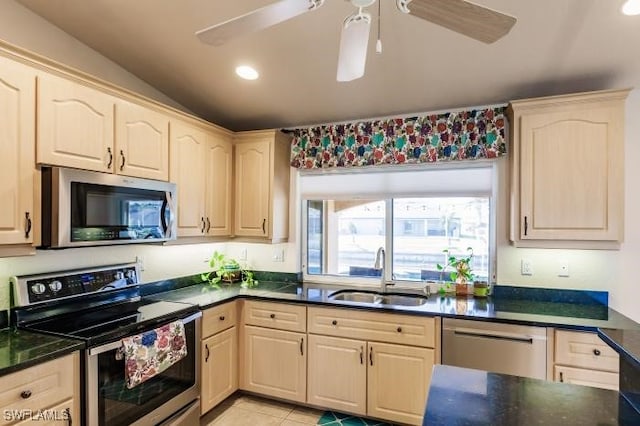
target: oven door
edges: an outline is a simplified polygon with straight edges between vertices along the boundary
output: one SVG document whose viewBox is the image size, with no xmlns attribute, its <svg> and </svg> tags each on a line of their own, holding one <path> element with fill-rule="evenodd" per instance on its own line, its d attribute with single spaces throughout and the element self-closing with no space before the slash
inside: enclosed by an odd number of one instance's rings
<svg viewBox="0 0 640 426">
<path fill-rule="evenodd" d="M 199 398 L 199 382 L 198 378 L 199 362 L 200 318 L 202 314 L 199 312 L 184 319 L 187 349 L 187 356 L 161 373 L 131 389 L 127 388 L 124 375 L 125 361 L 115 356 L 121 345 L 120 341 L 114 342 L 86 350 L 86 374 L 85 385 L 87 425 L 105 426 L 156 425 Z"/>
</svg>

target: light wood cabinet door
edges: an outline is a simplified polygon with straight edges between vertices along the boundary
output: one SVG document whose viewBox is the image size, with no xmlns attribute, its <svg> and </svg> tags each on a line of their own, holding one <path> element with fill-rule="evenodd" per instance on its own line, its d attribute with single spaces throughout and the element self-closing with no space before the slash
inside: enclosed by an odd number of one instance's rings
<svg viewBox="0 0 640 426">
<path fill-rule="evenodd" d="M 368 373 L 367 414 L 370 416 L 403 423 L 418 425 L 422 424 L 432 370 L 435 358 L 434 350 L 400 345 L 368 342 Z"/>
<path fill-rule="evenodd" d="M 206 228 L 204 205 L 205 183 L 205 169 L 204 160 L 206 152 L 206 134 L 199 129 L 175 120 L 170 124 L 170 181 L 176 183 L 178 194 L 178 237 L 195 236 L 203 236 Z"/>
<path fill-rule="evenodd" d="M 237 143 L 235 149 L 235 224 L 235 236 L 246 236 L 269 237 L 270 221 L 269 211 L 270 207 L 270 178 L 273 169 L 271 161 L 271 140 L 262 138 Z"/>
<path fill-rule="evenodd" d="M 168 181 L 169 177 L 169 118 L 161 113 L 124 101 L 119 100 L 116 104 L 115 123 L 115 172 L 122 175 L 159 180 Z"/>
<path fill-rule="evenodd" d="M 2 162 L 0 169 L 0 197 L 3 206 L 0 210 L 0 245 L 33 243 L 33 236 L 31 225 L 35 223 L 34 215 L 35 135 L 35 91 L 36 79 L 35 72 L 29 68 L 0 57 L 0 122 L 0 158 Z"/>
<path fill-rule="evenodd" d="M 240 389 L 297 402 L 306 402 L 306 379 L 307 365 L 306 334 L 251 326 L 243 326 L 243 333 L 241 355 L 241 372 Z"/>
<path fill-rule="evenodd" d="M 597 244 L 621 242 L 623 238 L 624 157 L 624 106 L 628 90 L 619 90 L 560 96 L 511 102 L 513 139 L 512 162 L 512 241 L 568 241 L 595 242 L 594 246 L 556 243 L 548 247 L 585 248 L 616 248 Z"/>
<path fill-rule="evenodd" d="M 205 199 L 206 223 L 206 234 L 212 236 L 228 236 L 232 234 L 232 165 L 232 146 L 230 137 L 215 133 L 208 133 L 208 137 L 206 160 L 206 195 Z"/>
<path fill-rule="evenodd" d="M 204 414 L 237 390 L 238 386 L 237 328 L 233 327 L 225 331 L 221 332 L 202 341 L 202 347 L 201 358 L 202 362 L 201 373 L 201 414 Z"/>
<path fill-rule="evenodd" d="M 56 76 L 40 73 L 37 78 L 38 84 L 37 99 L 37 163 L 55 165 L 104 172 L 113 172 L 116 159 L 114 148 L 114 98 L 99 91 Z"/>
<path fill-rule="evenodd" d="M 615 390 L 619 390 L 619 374 L 611 372 L 593 370 L 556 365 L 554 368 L 554 381 L 606 389 Z"/>
<path fill-rule="evenodd" d="M 367 385 L 366 342 L 357 340 L 313 335 L 309 335 L 308 348 L 309 346 L 308 363 L 310 367 L 308 373 L 308 391 L 307 402 L 314 405 L 361 415 L 366 415 Z"/>
</svg>

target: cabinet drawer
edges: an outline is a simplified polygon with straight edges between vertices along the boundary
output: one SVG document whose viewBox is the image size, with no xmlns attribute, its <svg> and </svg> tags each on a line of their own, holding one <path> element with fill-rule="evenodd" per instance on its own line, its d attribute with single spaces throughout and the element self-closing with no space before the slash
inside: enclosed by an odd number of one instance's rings
<svg viewBox="0 0 640 426">
<path fill-rule="evenodd" d="M 246 325 L 252 325 L 290 331 L 306 332 L 306 306 L 289 304 L 254 301 L 244 301 L 243 314 L 243 323 Z"/>
<path fill-rule="evenodd" d="M 617 373 L 584 369 L 571 367 L 559 366 L 554 366 L 554 381 L 601 388 L 615 390 L 619 390 L 619 376 Z"/>
<path fill-rule="evenodd" d="M 619 355 L 598 337 L 595 333 L 583 332 L 575 332 L 560 330 L 556 330 L 555 363 L 570 366 L 615 372 L 619 372 Z"/>
<path fill-rule="evenodd" d="M 309 332 L 311 333 L 358 339 L 428 347 L 435 347 L 435 340 L 436 318 L 390 314 L 338 309 L 308 307 L 308 314 Z"/>
<path fill-rule="evenodd" d="M 203 311 L 202 324 L 202 337 L 203 339 L 236 325 L 237 321 L 237 305 L 235 301 L 234 302 L 226 303 Z"/>
<path fill-rule="evenodd" d="M 16 412 L 20 410 L 31 410 L 35 411 L 51 407 L 62 401 L 73 398 L 75 386 L 79 368 L 77 354 L 73 354 L 50 361 L 4 376 L 0 377 L 0 407 L 9 412 Z M 7 425 L 18 419 L 7 419 L 3 415 L 0 419 L 0 425 Z"/>
</svg>

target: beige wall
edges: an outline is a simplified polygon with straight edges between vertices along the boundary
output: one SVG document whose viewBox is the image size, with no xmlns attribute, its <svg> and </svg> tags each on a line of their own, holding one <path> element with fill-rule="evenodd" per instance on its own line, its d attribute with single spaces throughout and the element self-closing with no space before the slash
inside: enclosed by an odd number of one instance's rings
<svg viewBox="0 0 640 426">
<path fill-rule="evenodd" d="M 28 50 L 138 93 L 181 110 L 189 112 L 187 109 L 113 62 L 29 10 L 14 0 L 0 0 L 0 39 L 24 49 Z"/>
</svg>

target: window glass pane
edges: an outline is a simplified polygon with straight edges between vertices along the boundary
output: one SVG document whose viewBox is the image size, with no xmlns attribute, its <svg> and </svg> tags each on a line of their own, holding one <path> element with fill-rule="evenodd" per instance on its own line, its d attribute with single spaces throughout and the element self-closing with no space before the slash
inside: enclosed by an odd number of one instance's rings
<svg viewBox="0 0 640 426">
<path fill-rule="evenodd" d="M 325 201 L 308 201 L 307 218 L 308 229 L 307 236 L 307 273 L 352 276 L 379 276 L 381 271 L 374 269 L 375 257 L 377 249 L 385 245 L 385 200 L 325 200 Z"/>
<path fill-rule="evenodd" d="M 442 274 L 437 268 L 437 264 L 446 265 L 446 258 L 443 250 L 448 249 L 453 256 L 467 256 L 467 247 L 473 248 L 472 269 L 475 279 L 487 280 L 489 260 L 489 197 L 448 197 L 446 198 L 405 198 L 393 200 L 393 233 L 392 268 L 394 279 L 403 280 L 449 280 L 450 268 Z"/>
</svg>

